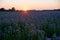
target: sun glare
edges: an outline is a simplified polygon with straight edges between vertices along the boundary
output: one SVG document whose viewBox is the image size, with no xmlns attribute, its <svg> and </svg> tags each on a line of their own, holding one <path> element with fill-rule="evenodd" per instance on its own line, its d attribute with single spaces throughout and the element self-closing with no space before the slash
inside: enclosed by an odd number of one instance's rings
<svg viewBox="0 0 60 40">
<path fill-rule="evenodd" d="M 27 11 L 27 9 L 23 9 L 23 11 Z"/>
<path fill-rule="evenodd" d="M 23 9 L 23 13 L 26 14 L 28 14 L 28 9 L 24 8 L 26 9 Z"/>
</svg>

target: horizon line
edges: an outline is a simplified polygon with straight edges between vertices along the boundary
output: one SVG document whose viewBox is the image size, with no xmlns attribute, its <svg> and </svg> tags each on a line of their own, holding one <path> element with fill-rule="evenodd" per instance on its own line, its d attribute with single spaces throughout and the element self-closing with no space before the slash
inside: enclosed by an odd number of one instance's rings
<svg viewBox="0 0 60 40">
<path fill-rule="evenodd" d="M 28 10 L 60 10 L 60 8 L 56 8 L 54 9 L 25 9 Z M 22 9 L 17 9 L 14 7 L 10 8 L 5 8 L 3 9 L 8 10 L 14 8 L 16 10 L 24 10 Z M 3 8 L 2 6 L 0 9 Z"/>
</svg>

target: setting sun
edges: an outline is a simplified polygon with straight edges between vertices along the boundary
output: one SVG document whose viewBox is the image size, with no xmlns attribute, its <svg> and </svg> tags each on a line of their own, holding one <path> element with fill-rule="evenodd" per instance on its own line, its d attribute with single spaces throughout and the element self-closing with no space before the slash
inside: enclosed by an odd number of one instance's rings
<svg viewBox="0 0 60 40">
<path fill-rule="evenodd" d="M 27 11 L 29 9 L 24 8 L 26 9 L 23 9 L 23 11 Z"/>
<path fill-rule="evenodd" d="M 26 11 L 30 9 L 28 7 L 24 5 L 22 8 L 23 11 Z"/>
<path fill-rule="evenodd" d="M 26 8 L 22 9 L 23 14 L 28 14 L 28 10 L 29 9 Z"/>
</svg>

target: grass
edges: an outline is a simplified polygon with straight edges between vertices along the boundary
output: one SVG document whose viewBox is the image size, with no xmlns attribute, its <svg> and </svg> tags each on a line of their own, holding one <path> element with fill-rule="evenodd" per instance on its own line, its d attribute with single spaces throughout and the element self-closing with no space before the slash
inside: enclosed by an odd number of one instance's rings
<svg viewBox="0 0 60 40">
<path fill-rule="evenodd" d="M 60 32 L 59 31 L 60 31 L 60 21 L 59 20 L 60 19 L 60 16 L 59 13 L 56 14 L 56 13 L 54 14 L 53 12 L 51 15 L 50 13 L 46 13 L 46 14 L 43 12 L 39 14 L 37 13 L 35 14 L 35 12 L 31 14 L 28 15 L 22 15 L 22 14 L 20 14 L 20 12 L 17 13 L 17 12 L 12 12 L 10 13 L 10 12 L 5 12 L 5 13 L 4 12 L 0 12 L 1 15 L 0 15 L 1 17 L 0 18 L 3 21 L 0 23 L 0 40 L 46 40 L 46 37 L 52 38 L 52 36 L 55 32 L 57 36 L 60 36 Z M 5 21 L 6 18 L 9 20 Z M 14 18 L 17 19 L 15 22 Z M 21 18 L 22 17 L 22 19 L 20 20 L 19 18 Z M 21 21 L 23 19 L 24 21 Z M 9 23 L 8 21 L 10 21 Z M 8 15 L 6 16 L 6 15 Z M 25 19 L 27 19 L 25 20 Z M 22 16 L 21 15 L 22 15 Z M 24 19 L 23 18 L 24 18 Z M 17 22 L 16 22 L 17 21 Z M 46 22 L 45 22 L 46 21 Z"/>
<path fill-rule="evenodd" d="M 40 26 L 39 29 L 36 29 L 36 27 L 26 27 L 26 24 L 24 22 L 20 22 L 16 24 L 12 22 L 11 23 L 6 23 L 6 22 L 4 22 L 0 24 L 0 40 L 40 40 L 41 39 L 41 40 L 45 40 L 46 36 L 52 38 L 53 33 L 57 33 L 58 35 L 60 35 L 60 33 L 59 30 L 53 27 L 51 28 L 51 27 L 49 27 L 49 25 L 50 23 L 46 23 Z M 38 32 L 35 34 L 33 33 L 34 30 L 42 30 L 45 31 L 45 34 L 41 35 L 41 33 Z M 55 23 L 55 24 L 57 24 Z M 57 26 L 57 25 L 56 25 Z M 26 27 L 26 28 L 25 27 Z M 35 32 L 36 32 L 36 31 Z M 44 33 L 44 32 L 43 33 Z"/>
</svg>

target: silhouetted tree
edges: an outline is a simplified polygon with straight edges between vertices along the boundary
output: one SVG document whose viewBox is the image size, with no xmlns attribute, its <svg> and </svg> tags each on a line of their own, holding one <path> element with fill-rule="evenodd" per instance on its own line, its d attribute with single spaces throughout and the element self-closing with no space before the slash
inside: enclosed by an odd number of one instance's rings
<svg viewBox="0 0 60 40">
<path fill-rule="evenodd" d="M 5 11 L 5 9 L 4 8 L 0 8 L 0 11 Z"/>
<path fill-rule="evenodd" d="M 14 11 L 15 11 L 15 8 L 13 6 L 11 10 Z"/>
<path fill-rule="evenodd" d="M 10 11 L 11 11 L 11 9 L 7 9 Z"/>
</svg>

